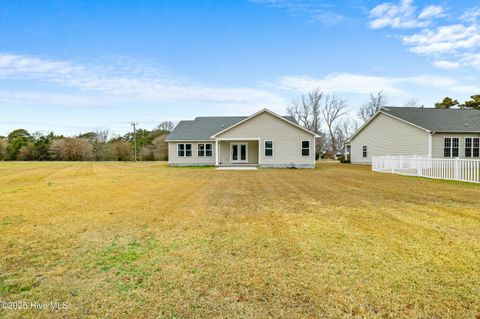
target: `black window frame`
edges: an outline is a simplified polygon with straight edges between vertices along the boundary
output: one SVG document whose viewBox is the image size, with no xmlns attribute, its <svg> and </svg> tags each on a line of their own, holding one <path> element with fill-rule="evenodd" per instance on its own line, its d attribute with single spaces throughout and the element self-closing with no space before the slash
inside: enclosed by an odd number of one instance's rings
<svg viewBox="0 0 480 319">
<path fill-rule="evenodd" d="M 365 145 L 363 145 L 362 148 L 362 156 L 363 158 L 367 158 L 368 156 L 368 147 Z"/>
<path fill-rule="evenodd" d="M 264 156 L 267 157 L 273 157 L 274 149 L 274 144 L 273 140 L 265 140 L 264 143 Z M 271 146 L 269 147 L 268 148 L 267 143 L 271 143 Z"/>
<path fill-rule="evenodd" d="M 311 145 L 310 140 L 302 140 L 301 143 L 301 152 L 302 156 L 310 156 L 310 149 Z M 308 147 L 305 147 L 304 144 L 305 142 L 308 143 Z"/>
</svg>

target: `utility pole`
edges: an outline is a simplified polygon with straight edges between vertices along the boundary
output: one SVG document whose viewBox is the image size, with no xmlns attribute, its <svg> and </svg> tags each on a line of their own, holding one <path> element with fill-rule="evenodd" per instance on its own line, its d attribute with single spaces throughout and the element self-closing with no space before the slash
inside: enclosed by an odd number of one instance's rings
<svg viewBox="0 0 480 319">
<path fill-rule="evenodd" d="M 131 123 L 132 128 L 133 126 L 133 131 L 134 135 L 133 133 L 134 145 L 134 162 L 136 162 L 137 158 L 137 152 L 136 135 L 136 126 L 138 126 L 138 123 L 132 122 Z"/>
</svg>

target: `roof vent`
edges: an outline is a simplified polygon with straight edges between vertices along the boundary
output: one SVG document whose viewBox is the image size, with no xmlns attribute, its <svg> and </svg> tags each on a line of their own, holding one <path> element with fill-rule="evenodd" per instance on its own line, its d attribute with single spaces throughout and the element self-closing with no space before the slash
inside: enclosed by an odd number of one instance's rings
<svg viewBox="0 0 480 319">
<path fill-rule="evenodd" d="M 469 124 L 465 123 L 465 127 L 468 127 L 468 125 Z"/>
</svg>

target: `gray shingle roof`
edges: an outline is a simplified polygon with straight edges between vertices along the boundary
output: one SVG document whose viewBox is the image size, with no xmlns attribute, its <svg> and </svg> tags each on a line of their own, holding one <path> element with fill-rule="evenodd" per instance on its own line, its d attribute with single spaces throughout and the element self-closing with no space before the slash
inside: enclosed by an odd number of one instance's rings
<svg viewBox="0 0 480 319">
<path fill-rule="evenodd" d="M 180 121 L 178 124 L 166 139 L 167 140 L 184 140 L 188 141 L 193 140 L 211 140 L 211 136 L 247 118 L 247 116 L 220 116 L 216 117 L 198 117 L 193 120 Z M 298 124 L 292 116 L 282 116 L 286 119 L 296 124 Z"/>
<path fill-rule="evenodd" d="M 381 110 L 386 113 L 426 129 L 435 132 L 480 132 L 480 110 L 443 109 L 427 108 L 399 107 L 385 107 Z"/>
</svg>

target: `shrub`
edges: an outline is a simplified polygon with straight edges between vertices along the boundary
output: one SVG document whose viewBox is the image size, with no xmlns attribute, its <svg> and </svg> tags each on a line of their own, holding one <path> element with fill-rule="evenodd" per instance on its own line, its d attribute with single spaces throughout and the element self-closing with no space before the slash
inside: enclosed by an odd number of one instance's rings
<svg viewBox="0 0 480 319">
<path fill-rule="evenodd" d="M 56 141 L 52 143 L 50 150 L 54 159 L 58 160 L 71 161 L 75 161 L 90 160 L 93 158 L 93 154 L 92 145 L 86 139 L 82 138 L 65 138 Z"/>
<path fill-rule="evenodd" d="M 131 143 L 127 141 L 122 140 L 118 140 L 110 143 L 110 150 L 112 157 L 113 160 L 122 161 L 127 161 L 131 159 L 132 147 Z"/>
<path fill-rule="evenodd" d="M 2 160 L 6 158 L 7 150 L 6 152 L 7 148 L 7 144 L 6 141 L 2 140 L 0 140 L 0 160 Z"/>
</svg>

